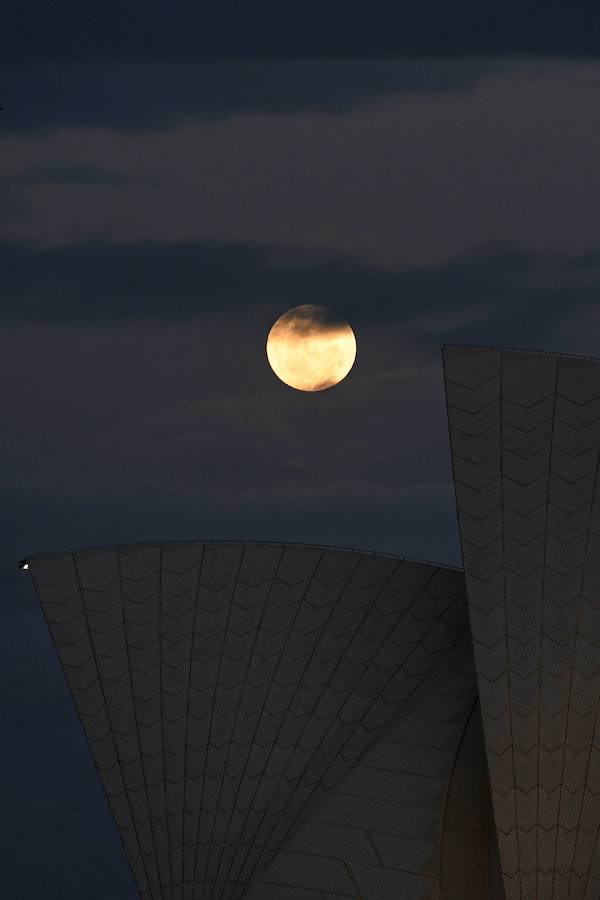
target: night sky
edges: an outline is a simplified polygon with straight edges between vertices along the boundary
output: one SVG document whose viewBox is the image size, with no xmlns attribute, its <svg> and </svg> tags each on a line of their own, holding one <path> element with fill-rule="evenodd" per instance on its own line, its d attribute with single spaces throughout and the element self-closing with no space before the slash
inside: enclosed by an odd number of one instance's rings
<svg viewBox="0 0 600 900">
<path fill-rule="evenodd" d="M 352 546 L 460 564 L 441 369 L 443 343 L 491 344 L 600 355 L 600 6 L 596 3 L 473 3 L 369 4 L 324 2 L 241 4 L 143 4 L 123 2 L 44 4 L 31 0 L 3 14 L 0 54 L 0 384 L 3 418 L 0 445 L 1 722 L 1 858 L 6 900 L 134 900 L 135 889 L 29 579 L 15 569 L 18 559 L 37 552 L 131 541 L 217 538 L 270 539 Z M 289 307 L 305 303 L 324 304 L 351 323 L 359 343 L 355 368 L 337 388 L 317 394 L 301 394 L 279 383 L 267 365 L 263 345 L 272 322 Z"/>
</svg>

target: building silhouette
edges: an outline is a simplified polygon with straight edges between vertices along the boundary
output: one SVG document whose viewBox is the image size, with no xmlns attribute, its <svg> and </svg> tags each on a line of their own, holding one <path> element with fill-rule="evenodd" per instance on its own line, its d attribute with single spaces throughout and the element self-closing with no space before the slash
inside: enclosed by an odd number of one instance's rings
<svg viewBox="0 0 600 900">
<path fill-rule="evenodd" d="M 445 900 L 559 900 L 600 897 L 600 737 L 597 726 L 600 692 L 600 508 L 597 502 L 600 441 L 600 366 L 592 360 L 523 351 L 446 347 L 444 361 L 450 437 L 464 569 L 337 548 L 269 543 L 201 542 L 133 545 L 32 556 L 26 560 L 137 885 L 143 900 L 389 900 L 427 898 Z"/>
</svg>

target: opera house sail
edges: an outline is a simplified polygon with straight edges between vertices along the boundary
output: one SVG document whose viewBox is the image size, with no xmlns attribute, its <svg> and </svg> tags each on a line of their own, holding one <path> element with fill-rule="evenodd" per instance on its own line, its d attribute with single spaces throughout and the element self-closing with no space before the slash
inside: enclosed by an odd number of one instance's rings
<svg viewBox="0 0 600 900">
<path fill-rule="evenodd" d="M 192 543 L 124 547 L 31 558 L 30 569 L 142 898 L 294 897 L 293 889 L 343 896 L 391 897 L 418 895 L 434 886 L 443 858 L 440 850 L 444 821 L 446 783 L 476 700 L 462 572 L 384 556 L 309 547 L 263 544 Z"/>
<path fill-rule="evenodd" d="M 125 545 L 31 556 L 26 561 L 142 900 L 502 900 L 596 900 L 600 895 L 600 518 L 598 470 L 600 447 L 600 366 L 593 360 L 522 351 L 447 346 L 444 364 L 451 451 L 464 570 L 387 555 L 306 545 L 230 542 L 201 542 Z"/>
<path fill-rule="evenodd" d="M 531 352 L 447 347 L 444 352 L 446 387 L 456 494 L 475 660 L 504 886 L 508 900 L 596 898 L 600 896 L 600 737 L 597 724 L 600 699 L 600 517 L 598 467 L 600 444 L 600 365 L 592 360 Z"/>
</svg>

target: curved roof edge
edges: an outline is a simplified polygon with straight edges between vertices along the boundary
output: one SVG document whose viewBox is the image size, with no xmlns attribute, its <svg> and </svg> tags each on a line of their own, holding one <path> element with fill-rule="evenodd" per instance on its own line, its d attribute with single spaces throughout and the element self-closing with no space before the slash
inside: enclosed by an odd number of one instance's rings
<svg viewBox="0 0 600 900">
<path fill-rule="evenodd" d="M 442 569 L 459 572 L 465 571 L 462 567 L 426 559 L 405 556 L 398 554 L 376 551 L 352 547 L 293 541 L 281 541 L 265 539 L 224 539 L 192 538 L 194 539 L 154 541 L 126 542 L 114 544 L 96 545 L 31 554 L 18 560 L 18 568 L 22 569 L 27 567 L 29 562 L 34 559 L 53 557 L 82 552 L 98 551 L 98 552 L 116 549 L 143 547 L 152 547 L 164 545 L 184 545 L 197 543 L 231 545 L 259 545 L 283 547 L 295 547 L 301 549 L 311 549 L 332 550 L 346 553 L 395 559 L 401 561 L 427 565 Z"/>
<path fill-rule="evenodd" d="M 515 347 L 496 345 L 462 344 L 454 344 L 451 343 L 442 345 L 442 351 L 449 349 L 482 350 L 535 354 L 541 356 L 589 361 L 596 363 L 600 363 L 600 358 L 587 355 L 548 350 L 537 348 Z"/>
</svg>

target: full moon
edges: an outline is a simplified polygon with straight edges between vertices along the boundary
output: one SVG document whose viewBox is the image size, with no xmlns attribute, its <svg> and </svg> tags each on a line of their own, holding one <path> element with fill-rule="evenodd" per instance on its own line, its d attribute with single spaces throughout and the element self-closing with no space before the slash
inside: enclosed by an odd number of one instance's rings
<svg viewBox="0 0 600 900">
<path fill-rule="evenodd" d="M 280 380 L 298 390 L 312 392 L 328 389 L 342 381 L 352 368 L 356 357 L 356 341 L 354 333 L 349 324 L 333 316 L 326 307 L 307 304 L 290 309 L 275 322 L 268 335 L 266 349 L 269 364 Z"/>
</svg>

